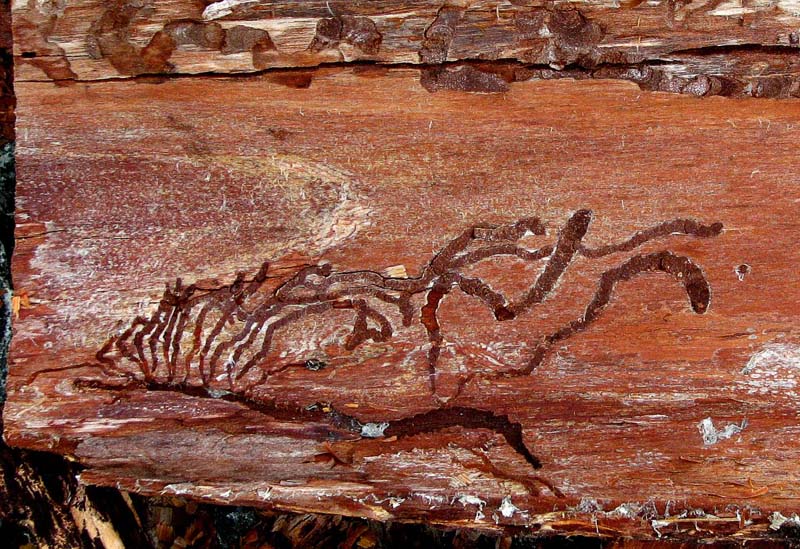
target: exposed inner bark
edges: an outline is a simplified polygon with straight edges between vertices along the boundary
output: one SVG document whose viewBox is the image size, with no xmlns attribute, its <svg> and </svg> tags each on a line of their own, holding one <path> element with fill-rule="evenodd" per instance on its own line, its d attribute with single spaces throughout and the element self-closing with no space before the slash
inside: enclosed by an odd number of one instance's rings
<svg viewBox="0 0 800 549">
<path fill-rule="evenodd" d="M 784 98 L 800 96 L 797 26 L 791 8 L 763 6 L 733 9 L 715 2 L 698 5 L 676 2 L 579 4 L 558 2 L 542 7 L 523 2 L 508 4 L 473 2 L 438 3 L 423 1 L 409 3 L 407 12 L 384 2 L 353 6 L 349 3 L 285 2 L 259 9 L 257 2 L 212 3 L 205 7 L 175 0 L 175 9 L 181 16 L 165 19 L 145 3 L 116 0 L 87 8 L 94 19 L 87 32 L 69 7 L 31 1 L 15 11 L 23 81 L 38 80 L 37 73 L 62 84 L 100 79 L 205 74 L 235 75 L 300 67 L 360 64 L 420 68 L 422 85 L 430 91 L 445 89 L 487 93 L 504 92 L 511 82 L 532 79 L 571 78 L 623 79 L 637 83 L 643 90 L 690 94 Z M 80 55 L 59 45 L 66 39 L 84 44 Z M 143 32 L 147 39 L 141 38 L 144 23 L 161 30 Z"/>
</svg>

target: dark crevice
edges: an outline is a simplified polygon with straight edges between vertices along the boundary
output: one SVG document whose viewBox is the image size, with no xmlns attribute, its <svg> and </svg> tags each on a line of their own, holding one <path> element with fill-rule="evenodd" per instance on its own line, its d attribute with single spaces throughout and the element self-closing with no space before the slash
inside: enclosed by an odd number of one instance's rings
<svg viewBox="0 0 800 549">
<path fill-rule="evenodd" d="M 504 93 L 515 82 L 562 79 L 585 80 L 593 79 L 630 81 L 646 91 L 657 91 L 697 96 L 780 98 L 800 97 L 800 74 L 777 70 L 755 76 L 744 70 L 738 72 L 722 68 L 684 76 L 676 68 L 682 65 L 694 70 L 685 58 L 690 57 L 694 60 L 727 54 L 736 55 L 746 52 L 785 57 L 798 55 L 799 49 L 789 46 L 741 45 L 678 50 L 639 62 L 599 62 L 577 61 L 557 67 L 545 64 L 503 59 L 493 60 L 459 60 L 432 64 L 422 63 L 388 63 L 371 60 L 323 62 L 315 65 L 296 67 L 271 67 L 253 71 L 224 73 L 214 71 L 193 73 L 142 72 L 133 76 L 124 75 L 94 79 L 29 79 L 24 82 L 64 85 L 80 83 L 125 82 L 160 83 L 180 79 L 256 79 L 269 76 L 272 81 L 296 88 L 308 88 L 312 86 L 315 72 L 325 70 L 353 70 L 357 75 L 369 76 L 374 73 L 384 75 L 390 70 L 409 70 L 419 72 L 421 85 L 430 92 L 445 90 L 485 93 Z"/>
<path fill-rule="evenodd" d="M 360 59 L 349 61 L 325 61 L 310 65 L 281 67 L 275 66 L 254 70 L 235 72 L 203 71 L 190 73 L 182 72 L 144 72 L 134 75 L 123 75 L 89 79 L 72 78 L 60 80 L 63 82 L 90 83 L 142 81 L 150 83 L 160 80 L 203 78 L 234 79 L 256 79 L 268 74 L 279 73 L 301 73 L 318 70 L 351 68 L 369 75 L 371 69 L 381 71 L 386 69 L 397 70 L 414 70 L 418 71 L 454 68 L 465 66 L 508 68 L 515 68 L 569 73 L 582 70 L 588 74 L 606 68 L 635 68 L 647 66 L 666 66 L 675 65 L 679 61 L 668 59 L 672 55 L 690 55 L 694 50 L 675 50 L 650 59 L 631 63 L 607 61 L 592 63 L 575 62 L 566 64 L 559 68 L 543 63 L 529 63 L 515 59 L 500 58 L 496 59 L 467 58 L 433 63 L 389 62 L 366 59 Z M 800 55 L 800 47 L 776 46 L 784 53 L 793 52 Z M 53 83 L 52 78 L 18 80 L 22 82 L 39 83 Z M 709 47 L 707 55 L 715 55 L 712 50 L 716 47 Z"/>
<path fill-rule="evenodd" d="M 668 58 L 671 56 L 687 56 L 700 57 L 724 55 L 728 55 L 735 56 L 741 54 L 785 55 L 796 56 L 800 55 L 800 46 L 796 45 L 766 44 L 754 43 L 743 43 L 739 44 L 717 45 L 704 46 L 695 48 L 678 49 L 659 55 L 658 58 Z"/>
</svg>

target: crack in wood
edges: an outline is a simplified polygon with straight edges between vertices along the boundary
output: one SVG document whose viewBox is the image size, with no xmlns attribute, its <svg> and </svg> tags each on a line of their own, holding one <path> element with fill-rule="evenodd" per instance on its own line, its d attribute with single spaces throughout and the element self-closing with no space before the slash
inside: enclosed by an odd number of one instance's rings
<svg viewBox="0 0 800 549">
<path fill-rule="evenodd" d="M 398 31 L 384 20 L 381 12 L 367 7 L 343 8 L 345 13 L 337 15 L 329 6 L 305 7 L 306 12 L 285 12 L 283 17 L 316 18 L 316 31 L 304 50 L 279 51 L 267 30 L 245 24 L 232 26 L 205 18 L 197 9 L 169 19 L 150 22 L 154 32 L 143 45 L 136 40 L 137 25 L 154 17 L 153 8 L 143 1 L 111 0 L 85 33 L 85 54 L 94 60 L 106 59 L 121 77 L 181 77 L 169 59 L 181 48 L 218 53 L 223 57 L 246 52 L 251 53 L 252 69 L 237 69 L 227 74 L 210 70 L 190 75 L 236 77 L 289 68 L 375 65 L 420 69 L 420 84 L 429 91 L 448 90 L 487 93 L 505 93 L 512 82 L 534 79 L 616 79 L 634 82 L 643 90 L 706 96 L 777 98 L 800 97 L 800 65 L 795 60 L 800 39 L 794 30 L 759 43 L 751 36 L 710 44 L 705 41 L 675 41 L 665 37 L 652 47 L 632 42 L 608 27 L 611 23 L 590 7 L 514 5 L 508 22 L 499 17 L 486 19 L 485 9 L 462 2 L 447 2 L 437 10 L 433 20 L 418 36 L 392 35 Z M 117 79 L 108 76 L 83 80 L 74 72 L 64 48 L 50 37 L 64 12 L 30 0 L 26 9 L 20 10 L 15 28 L 22 51 L 18 62 L 38 67 L 56 84 Z M 685 24 L 684 16 L 697 11 L 712 12 L 719 2 L 696 6 L 677 0 L 665 3 L 670 21 Z M 234 9 L 245 22 L 264 19 L 266 15 L 243 4 Z M 329 50 L 339 48 L 344 43 L 356 52 L 340 52 L 339 61 L 333 61 Z M 404 48 L 417 55 L 419 63 L 409 62 L 409 56 L 400 54 Z M 380 48 L 387 39 L 382 33 L 390 33 L 386 55 Z M 456 32 L 458 28 L 465 44 L 458 44 Z"/>
</svg>

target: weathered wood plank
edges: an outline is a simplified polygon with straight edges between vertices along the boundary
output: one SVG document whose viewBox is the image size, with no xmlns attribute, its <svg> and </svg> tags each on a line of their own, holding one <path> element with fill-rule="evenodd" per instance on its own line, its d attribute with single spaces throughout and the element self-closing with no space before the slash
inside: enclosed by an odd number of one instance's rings
<svg viewBox="0 0 800 549">
<path fill-rule="evenodd" d="M 405 2 L 265 1 L 127 0 L 33 1 L 15 3 L 14 10 L 18 80 L 92 80 L 158 74 L 245 73 L 273 68 L 306 67 L 340 63 L 437 65 L 444 62 L 511 61 L 511 67 L 484 67 L 503 81 L 534 78 L 618 78 L 637 82 L 646 89 L 702 95 L 793 97 L 800 95 L 798 59 L 800 8 L 794 1 L 726 2 L 722 1 L 584 2 L 435 2 L 424 0 Z M 500 84 L 475 84 L 490 92 Z"/>
<path fill-rule="evenodd" d="M 150 494 L 177 493 L 218 502 L 397 519 L 418 519 L 479 528 L 525 527 L 649 535 L 706 528 L 763 536 L 771 512 L 796 510 L 798 469 L 796 373 L 800 352 L 796 322 L 800 293 L 796 274 L 798 101 L 704 99 L 642 92 L 632 84 L 590 81 L 521 82 L 502 94 L 486 95 L 447 91 L 432 95 L 420 85 L 418 71 L 327 68 L 311 73 L 309 87 L 296 88 L 297 71 L 246 77 L 92 83 L 65 87 L 29 82 L 19 84 L 19 238 L 14 277 L 32 300 L 16 325 L 5 437 L 11 444 L 69 454 L 87 467 L 82 481 Z M 675 516 L 694 508 L 715 516 Z"/>
</svg>

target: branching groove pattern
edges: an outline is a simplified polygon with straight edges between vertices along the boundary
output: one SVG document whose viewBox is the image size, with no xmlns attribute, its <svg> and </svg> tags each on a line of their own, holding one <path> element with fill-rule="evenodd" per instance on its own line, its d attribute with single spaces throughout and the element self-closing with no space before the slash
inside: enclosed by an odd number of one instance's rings
<svg viewBox="0 0 800 549">
<path fill-rule="evenodd" d="M 107 374 L 153 390 L 173 390 L 204 397 L 225 398 L 272 415 L 291 408 L 297 419 L 317 419 L 362 436 L 407 436 L 455 426 L 489 429 L 503 436 L 508 444 L 535 469 L 541 465 L 524 444 L 521 425 L 491 411 L 459 407 L 451 400 L 437 400 L 437 367 L 446 337 L 446 326 L 441 326 L 439 306 L 454 289 L 483 303 L 499 322 L 509 322 L 532 311 L 553 296 L 565 271 L 578 258 L 592 259 L 633 251 L 648 242 L 673 235 L 707 238 L 721 234 L 722 223 L 706 225 L 690 219 L 676 219 L 642 230 L 622 242 L 591 248 L 583 243 L 592 221 L 592 211 L 579 209 L 566 221 L 552 244 L 529 250 L 520 241 L 528 235 L 545 235 L 545 226 L 538 217 L 526 217 L 506 226 L 473 226 L 448 242 L 421 270 L 417 277 L 397 278 L 370 271 L 335 272 L 328 264 L 304 266 L 286 280 L 269 276 L 268 262 L 249 280 L 241 273 L 231 285 L 209 290 L 178 281 L 167 287 L 157 309 L 148 317 L 136 317 L 126 329 L 108 340 L 97 353 L 97 365 Z M 282 330 L 307 318 L 350 311 L 352 320 L 341 345 L 350 352 L 367 342 L 389 342 L 397 329 L 419 323 L 427 337 L 427 377 L 437 406 L 423 414 L 382 424 L 379 430 L 333 409 L 329 404 L 304 403 L 282 406 L 259 400 L 254 390 L 267 384 L 270 377 L 289 368 L 324 369 L 327 364 L 317 359 L 296 362 L 276 359 L 276 339 Z M 711 302 L 711 290 L 702 269 L 689 258 L 664 250 L 632 256 L 602 274 L 593 296 L 580 316 L 540 339 L 525 362 L 490 376 L 511 377 L 532 374 L 554 346 L 587 329 L 611 302 L 618 284 L 647 273 L 664 273 L 680 283 L 695 314 L 705 313 Z M 527 263 L 545 262 L 539 274 L 521 294 L 512 298 L 493 288 L 486 280 L 464 274 L 471 266 L 503 256 L 517 258 Z M 462 381 L 462 386 L 478 375 L 474 372 Z"/>
</svg>

